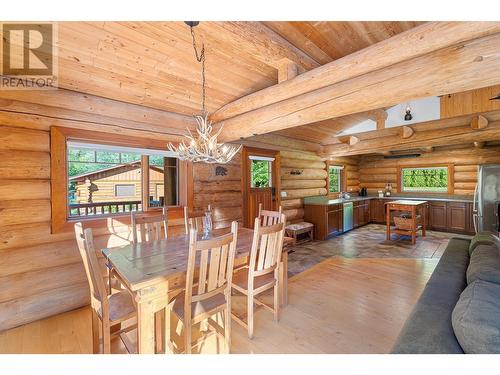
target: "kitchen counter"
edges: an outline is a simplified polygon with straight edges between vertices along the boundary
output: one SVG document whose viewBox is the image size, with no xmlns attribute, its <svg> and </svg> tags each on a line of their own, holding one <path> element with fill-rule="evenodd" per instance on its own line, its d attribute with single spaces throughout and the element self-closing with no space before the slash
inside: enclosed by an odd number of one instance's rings
<svg viewBox="0 0 500 375">
<path fill-rule="evenodd" d="M 386 224 L 386 217 L 387 203 L 401 200 L 415 204 L 421 204 L 425 201 L 428 201 L 426 212 L 426 221 L 429 229 L 464 234 L 474 234 L 473 205 L 473 196 L 468 196 L 437 194 L 420 195 L 396 194 L 391 196 L 381 198 L 373 195 L 362 197 L 356 196 L 346 199 L 333 198 L 326 196 L 316 196 L 304 198 L 304 220 L 314 224 L 314 236 L 316 240 L 323 240 L 332 236 L 339 235 L 347 231 L 369 223 Z M 350 207 L 343 204 L 349 202 L 355 203 Z M 394 216 L 398 213 L 394 211 L 390 214 Z M 350 226 L 351 216 L 353 224 Z"/>
<path fill-rule="evenodd" d="M 473 196 L 446 195 L 435 196 L 420 196 L 394 195 L 387 197 L 379 198 L 378 196 L 374 196 L 370 195 L 365 197 L 355 196 L 346 199 L 340 198 L 333 199 L 326 196 L 318 196 L 308 197 L 304 198 L 304 205 L 329 205 L 360 201 L 375 199 L 392 200 L 415 200 L 454 202 L 473 203 Z"/>
<path fill-rule="evenodd" d="M 345 198 L 338 198 L 332 199 L 327 196 L 315 196 L 311 197 L 308 197 L 304 198 L 304 204 L 311 205 L 330 205 L 351 202 L 369 200 L 374 198 L 376 197 L 368 196 L 364 197 L 356 196 L 349 198 L 343 199 Z"/>
</svg>

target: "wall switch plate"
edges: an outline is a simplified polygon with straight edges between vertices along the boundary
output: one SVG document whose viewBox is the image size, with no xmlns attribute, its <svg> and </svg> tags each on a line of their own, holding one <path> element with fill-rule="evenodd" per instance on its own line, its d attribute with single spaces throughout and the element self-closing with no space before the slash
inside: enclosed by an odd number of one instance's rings
<svg viewBox="0 0 500 375">
<path fill-rule="evenodd" d="M 287 192 L 285 191 L 281 191 L 281 196 L 282 198 L 287 197 Z"/>
</svg>

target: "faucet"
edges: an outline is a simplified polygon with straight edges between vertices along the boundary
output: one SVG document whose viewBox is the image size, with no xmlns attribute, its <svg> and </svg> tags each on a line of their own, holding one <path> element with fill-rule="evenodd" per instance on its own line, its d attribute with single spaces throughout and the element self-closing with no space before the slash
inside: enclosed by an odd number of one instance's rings
<svg viewBox="0 0 500 375">
<path fill-rule="evenodd" d="M 342 199 L 348 199 L 350 198 L 350 194 L 347 192 L 340 192 L 339 197 Z"/>
</svg>

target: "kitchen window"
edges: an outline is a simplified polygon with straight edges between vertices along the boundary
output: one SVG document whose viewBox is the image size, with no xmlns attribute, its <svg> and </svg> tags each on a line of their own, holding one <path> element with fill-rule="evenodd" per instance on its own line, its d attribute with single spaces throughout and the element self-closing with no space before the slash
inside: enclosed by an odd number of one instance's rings
<svg viewBox="0 0 500 375">
<path fill-rule="evenodd" d="M 402 192 L 436 193 L 450 193 L 453 185 L 451 181 L 452 175 L 452 166 L 424 166 L 422 167 L 416 167 L 400 168 L 399 176 L 401 189 Z"/>
<path fill-rule="evenodd" d="M 343 167 L 344 166 L 333 165 L 329 165 L 328 168 L 328 187 L 329 193 L 340 193 L 342 190 Z"/>
</svg>

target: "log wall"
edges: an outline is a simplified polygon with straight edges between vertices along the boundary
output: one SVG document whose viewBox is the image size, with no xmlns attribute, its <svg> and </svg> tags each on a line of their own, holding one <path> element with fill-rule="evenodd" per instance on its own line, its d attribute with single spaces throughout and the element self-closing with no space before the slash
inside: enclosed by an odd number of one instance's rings
<svg viewBox="0 0 500 375">
<path fill-rule="evenodd" d="M 132 136 L 150 137 L 152 133 L 125 127 L 138 125 L 129 121 L 138 113 L 135 106 L 117 102 L 116 107 L 129 110 L 123 112 L 123 126 L 119 128 L 120 119 L 102 116 L 95 113 L 95 106 L 74 111 L 37 103 L 16 102 L 16 108 L 9 100 L 0 110 L 0 200 L 0 331 L 83 306 L 89 303 L 89 289 L 73 232 L 51 234 L 50 157 L 50 129 L 52 125 L 111 132 Z M 129 226 L 118 219 L 108 219 L 104 227 L 93 229 L 97 248 L 127 244 L 132 238 Z M 194 193 L 195 204 L 204 205 L 207 191 L 217 191 L 220 181 L 212 181 L 211 174 L 201 164 L 196 170 L 199 182 Z M 228 175 L 230 181 L 239 181 L 239 168 L 233 166 Z M 108 109 L 107 113 L 118 115 L 113 101 L 106 100 L 104 104 Z M 154 132 L 156 139 L 175 140 L 177 136 Z M 183 230 L 183 224 L 179 221 L 168 228 L 173 232 Z M 60 102 L 68 105 L 72 98 L 61 93 Z M 220 217 L 225 220 L 230 220 L 234 217 L 222 210 Z M 90 96 L 86 98 L 91 102 L 104 100 Z M 242 202 L 237 192 L 234 201 Z M 235 216 L 242 216 L 237 208 Z M 136 117 L 148 120 L 146 115 Z M 151 128 L 158 126 L 152 121 Z M 231 187 L 236 191 L 236 184 Z M 146 122 L 140 125 L 146 127 Z"/>
<path fill-rule="evenodd" d="M 359 162 L 359 178 L 360 186 L 367 187 L 369 194 L 376 194 L 378 190 L 384 190 L 387 183 L 391 183 L 395 192 L 399 192 L 400 188 L 397 184 L 397 179 L 398 167 L 402 167 L 423 166 L 431 164 L 454 164 L 454 194 L 459 195 L 473 195 L 475 186 L 477 179 L 477 167 L 479 164 L 500 163 L 500 146 L 492 146 L 481 149 L 470 147 L 441 150 L 422 154 L 419 158 L 397 159 L 384 159 L 383 156 L 362 156 Z"/>
<path fill-rule="evenodd" d="M 281 198 L 281 204 L 283 211 L 286 216 L 288 221 L 292 223 L 303 221 L 304 215 L 304 207 L 303 198 L 308 196 L 327 195 L 327 176 L 326 163 L 316 153 L 301 151 L 286 151 L 284 150 L 280 152 L 281 160 L 281 191 L 286 192 L 286 196 Z M 330 162 L 340 164 L 346 167 L 345 174 L 347 178 L 347 187 L 348 191 L 357 191 L 359 187 L 357 164 L 356 158 L 338 158 Z M 300 174 L 293 173 L 298 171 Z"/>
<path fill-rule="evenodd" d="M 225 227 L 230 226 L 232 220 L 242 221 L 242 203 L 241 180 L 241 152 L 233 158 L 230 163 L 223 165 L 211 164 L 203 164 L 197 163 L 193 165 L 194 200 L 193 209 L 197 214 L 202 214 L 209 204 L 213 206 L 214 226 L 219 227 Z M 219 167 L 219 174 L 216 173 Z"/>
</svg>

